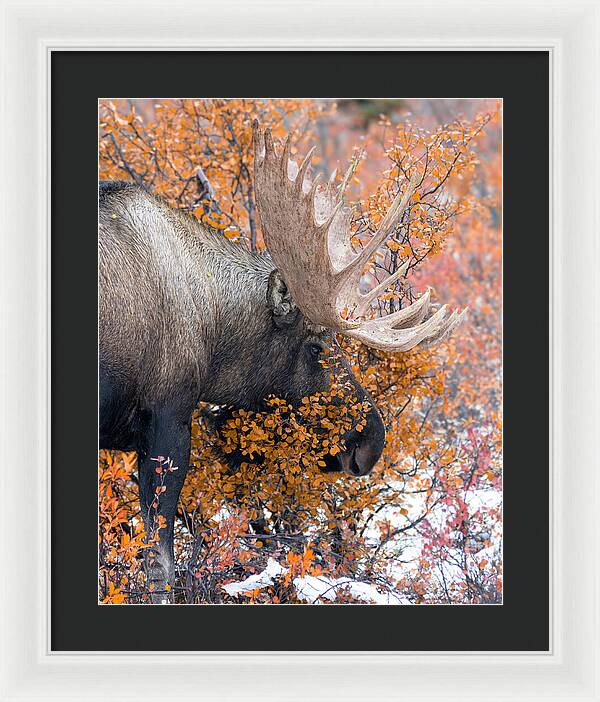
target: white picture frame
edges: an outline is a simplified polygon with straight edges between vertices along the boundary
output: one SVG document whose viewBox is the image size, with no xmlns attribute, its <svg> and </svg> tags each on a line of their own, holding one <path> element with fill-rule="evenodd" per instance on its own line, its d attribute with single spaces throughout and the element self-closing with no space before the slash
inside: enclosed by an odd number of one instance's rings
<svg viewBox="0 0 600 702">
<path fill-rule="evenodd" d="M 135 700 L 202 698 L 208 700 L 464 700 L 600 700 L 600 469 L 595 439 L 600 429 L 599 267 L 600 4 L 592 0 L 430 0 L 426 3 L 342 0 L 313 3 L 304 1 L 174 0 L 168 2 L 92 0 L 2 2 L 2 101 L 0 137 L 2 215 L 0 268 L 2 401 L 0 419 L 0 485 L 2 700 L 110 699 Z M 92 50 L 242 49 L 449 50 L 537 50 L 550 52 L 550 238 L 545 231 L 528 233 L 550 248 L 551 299 L 547 302 L 533 291 L 522 291 L 535 313 L 551 315 L 550 416 L 551 646 L 549 652 L 518 652 L 519 631 L 513 652 L 310 653 L 151 653 L 51 652 L 49 641 L 50 330 L 49 73 L 51 53 L 63 49 Z M 28 504 L 28 520 L 22 519 L 22 504 Z M 536 591 L 524 583 L 524 598 Z"/>
</svg>

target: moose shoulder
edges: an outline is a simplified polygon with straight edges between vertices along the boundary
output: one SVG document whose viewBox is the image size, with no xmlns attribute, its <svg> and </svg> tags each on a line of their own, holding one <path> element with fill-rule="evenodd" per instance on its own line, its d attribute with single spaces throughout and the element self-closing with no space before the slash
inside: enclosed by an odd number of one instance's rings
<svg viewBox="0 0 600 702">
<path fill-rule="evenodd" d="M 367 296 L 358 292 L 359 278 L 372 253 L 394 229 L 416 184 L 412 182 L 393 205 L 380 230 L 359 256 L 348 258 L 349 216 L 343 202 L 344 183 L 320 188 L 307 175 L 308 158 L 299 168 L 289 158 L 289 139 L 281 155 L 276 152 L 270 134 L 255 127 L 255 180 L 257 206 L 268 253 L 255 254 L 201 224 L 197 219 L 172 208 L 140 187 L 118 181 L 99 184 L 99 306 L 100 448 L 137 451 L 141 510 L 148 532 L 159 514 L 166 521 L 157 549 L 147 554 L 147 573 L 159 602 L 166 586 L 174 583 L 173 528 L 179 495 L 189 466 L 192 413 L 200 401 L 248 409 L 260 409 L 264 399 L 273 394 L 296 404 L 304 397 L 329 389 L 329 376 L 320 360 L 336 332 L 347 334 L 379 349 L 401 350 L 446 336 L 461 318 L 442 308 L 426 320 L 429 293 L 399 312 L 370 322 L 361 319 L 370 302 L 398 277 L 397 273 Z M 328 458 L 326 470 L 342 470 L 352 475 L 368 474 L 383 451 L 385 432 L 379 413 L 345 365 L 355 397 L 369 405 L 364 431 L 351 431 L 345 438 L 345 452 Z M 153 458 L 168 457 L 177 469 L 159 476 Z M 341 317 L 337 309 L 352 308 L 355 315 L 348 320 Z M 156 501 L 156 489 L 167 488 Z"/>
</svg>

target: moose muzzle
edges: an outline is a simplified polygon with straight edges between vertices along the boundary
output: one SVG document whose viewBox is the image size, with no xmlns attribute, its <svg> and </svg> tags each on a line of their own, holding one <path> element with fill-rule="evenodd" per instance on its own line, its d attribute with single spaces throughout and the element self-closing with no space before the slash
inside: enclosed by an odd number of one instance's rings
<svg viewBox="0 0 600 702">
<path fill-rule="evenodd" d="M 367 414 L 367 422 L 362 431 L 353 430 L 344 437 L 344 442 L 346 446 L 346 450 L 336 455 L 327 457 L 324 472 L 343 472 L 356 477 L 369 474 L 381 456 L 385 443 L 385 428 L 378 411 L 374 408 Z"/>
</svg>

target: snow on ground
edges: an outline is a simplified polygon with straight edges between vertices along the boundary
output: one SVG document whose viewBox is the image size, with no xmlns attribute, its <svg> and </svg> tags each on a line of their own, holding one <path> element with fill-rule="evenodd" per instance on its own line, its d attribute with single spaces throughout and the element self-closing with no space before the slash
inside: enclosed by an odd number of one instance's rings
<svg viewBox="0 0 600 702">
<path fill-rule="evenodd" d="M 397 593 L 388 594 L 379 592 L 374 585 L 345 578 L 333 578 L 309 575 L 293 579 L 293 584 L 300 600 L 316 604 L 320 604 L 320 597 L 334 602 L 341 592 L 347 592 L 357 599 L 366 603 L 370 603 L 390 605 L 399 604 L 411 604 Z M 221 587 L 231 596 L 237 597 L 248 593 L 256 589 L 262 589 L 273 585 L 276 578 L 286 573 L 288 569 L 283 567 L 273 558 L 269 558 L 266 568 L 260 573 L 252 575 L 241 581 L 227 584 Z"/>
<path fill-rule="evenodd" d="M 274 579 L 287 571 L 274 558 L 268 558 L 267 567 L 260 573 L 252 575 L 242 581 L 230 583 L 222 586 L 225 591 L 231 596 L 237 596 L 242 595 L 256 589 L 262 589 L 270 586 L 274 584 Z"/>
<path fill-rule="evenodd" d="M 348 592 L 355 598 L 364 602 L 389 605 L 411 603 L 397 593 L 380 593 L 374 585 L 345 578 L 335 579 L 323 576 L 312 576 L 296 577 L 293 582 L 300 600 L 315 604 L 319 603 L 319 597 L 332 601 L 336 600 L 341 591 Z"/>
</svg>

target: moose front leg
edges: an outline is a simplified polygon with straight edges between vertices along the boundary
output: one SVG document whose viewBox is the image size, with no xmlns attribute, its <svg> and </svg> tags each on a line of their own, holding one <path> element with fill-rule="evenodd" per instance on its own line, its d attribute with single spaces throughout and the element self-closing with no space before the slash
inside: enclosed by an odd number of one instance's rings
<svg viewBox="0 0 600 702">
<path fill-rule="evenodd" d="M 156 603 L 173 601 L 173 589 L 175 584 L 174 541 L 174 523 L 179 497 L 188 470 L 191 444 L 191 420 L 184 422 L 167 413 L 157 413 L 152 416 L 148 444 L 139 456 L 139 483 L 141 511 L 148 540 L 153 541 L 152 546 L 146 550 L 145 557 L 146 573 L 151 591 L 151 602 Z M 163 521 L 165 527 L 159 528 Z M 159 537 L 155 543 L 153 537 Z"/>
</svg>

